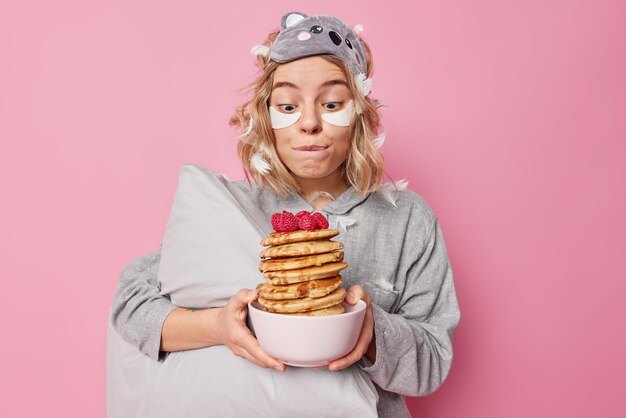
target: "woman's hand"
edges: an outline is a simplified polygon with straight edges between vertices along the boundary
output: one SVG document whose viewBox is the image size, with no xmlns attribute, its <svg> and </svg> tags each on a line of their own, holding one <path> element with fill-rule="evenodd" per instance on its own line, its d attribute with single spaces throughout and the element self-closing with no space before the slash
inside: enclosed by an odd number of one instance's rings
<svg viewBox="0 0 626 418">
<path fill-rule="evenodd" d="M 339 359 L 334 360 L 328 364 L 328 369 L 333 370 L 340 370 L 348 367 L 358 361 L 365 355 L 370 361 L 375 362 L 376 356 L 376 345 L 375 341 L 373 316 L 370 297 L 361 286 L 355 285 L 350 288 L 346 294 L 345 301 L 352 305 L 356 304 L 359 300 L 363 300 L 367 304 L 365 317 L 361 333 L 353 350 L 345 356 Z"/>
<path fill-rule="evenodd" d="M 273 368 L 279 371 L 285 371 L 285 365 L 281 363 L 264 352 L 257 340 L 246 326 L 247 308 L 248 302 L 258 299 L 258 292 L 247 289 L 242 289 L 234 296 L 229 301 L 219 312 L 216 316 L 214 323 L 216 337 L 221 344 L 225 345 L 236 355 L 252 362 L 264 368 Z"/>
</svg>

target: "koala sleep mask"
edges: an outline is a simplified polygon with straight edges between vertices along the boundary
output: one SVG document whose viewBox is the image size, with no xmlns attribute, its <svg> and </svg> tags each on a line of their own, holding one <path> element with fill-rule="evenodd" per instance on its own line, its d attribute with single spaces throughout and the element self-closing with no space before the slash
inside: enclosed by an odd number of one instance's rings
<svg viewBox="0 0 626 418">
<path fill-rule="evenodd" d="M 348 62 L 355 77 L 366 72 L 367 59 L 365 50 L 361 42 L 352 29 L 335 17 L 326 15 L 308 16 L 302 13 L 294 12 L 285 15 L 281 18 L 280 31 L 270 50 L 269 59 L 279 63 L 285 63 L 300 58 L 314 55 L 327 54 L 338 56 Z"/>
<path fill-rule="evenodd" d="M 291 12 L 284 15 L 281 19 L 279 33 L 270 48 L 259 44 L 251 49 L 254 54 L 266 56 L 271 60 L 280 63 L 286 63 L 301 58 L 316 55 L 328 54 L 336 56 L 346 61 L 349 65 L 355 78 L 358 89 L 364 96 L 368 96 L 371 91 L 372 80 L 367 78 L 366 74 L 367 68 L 367 59 L 365 47 L 358 37 L 357 32 L 358 24 L 354 30 L 335 17 L 324 15 L 311 16 L 298 12 Z"/>
</svg>

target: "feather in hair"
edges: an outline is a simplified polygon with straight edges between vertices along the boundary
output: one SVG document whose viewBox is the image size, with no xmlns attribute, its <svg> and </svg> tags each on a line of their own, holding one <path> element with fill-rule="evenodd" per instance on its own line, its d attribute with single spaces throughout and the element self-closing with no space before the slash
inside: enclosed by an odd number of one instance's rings
<svg viewBox="0 0 626 418">
<path fill-rule="evenodd" d="M 383 197 L 387 200 L 395 207 L 397 207 L 396 203 L 397 199 L 397 192 L 399 192 L 407 189 L 408 183 L 405 179 L 402 179 L 392 183 L 386 183 L 381 186 L 378 190 Z"/>
<path fill-rule="evenodd" d="M 251 48 L 250 52 L 255 55 L 259 56 L 260 55 L 265 57 L 269 56 L 270 50 L 271 49 L 267 46 L 263 45 L 256 45 Z"/>
<path fill-rule="evenodd" d="M 261 174 L 265 174 L 270 171 L 271 167 L 267 161 L 263 159 L 262 154 L 258 152 L 256 152 L 251 156 L 250 163 L 254 170 L 259 173 Z"/>
<path fill-rule="evenodd" d="M 355 113 L 358 114 L 362 114 L 363 112 L 362 108 L 358 102 L 356 102 L 355 105 L 354 110 L 355 108 Z"/>
<path fill-rule="evenodd" d="M 372 142 L 375 148 L 378 149 L 382 146 L 386 139 L 386 132 L 383 132 L 382 134 L 375 138 L 374 138 Z"/>
<path fill-rule="evenodd" d="M 356 77 L 355 82 L 356 80 L 357 87 L 363 96 L 367 96 L 371 93 L 373 80 L 371 78 L 367 78 L 365 74 L 361 73 L 359 73 Z"/>
</svg>

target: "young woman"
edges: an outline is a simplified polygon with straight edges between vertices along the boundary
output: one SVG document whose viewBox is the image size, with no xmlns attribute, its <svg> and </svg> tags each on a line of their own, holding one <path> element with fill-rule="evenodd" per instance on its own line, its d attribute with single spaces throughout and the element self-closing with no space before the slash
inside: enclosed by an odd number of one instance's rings
<svg viewBox="0 0 626 418">
<path fill-rule="evenodd" d="M 355 32 L 334 17 L 289 13 L 282 18 L 280 31 L 270 34 L 265 43 L 257 48 L 260 75 L 251 86 L 252 98 L 238 109 L 231 122 L 243 128 L 238 150 L 242 164 L 252 183 L 238 183 L 268 218 L 277 211 L 321 210 L 332 225 L 348 226 L 342 238 L 348 268 L 341 274 L 348 291 L 345 302 L 353 304 L 360 300 L 367 302 L 366 318 L 356 348 L 344 357 L 330 362 L 327 373 L 357 367 L 375 386 L 378 397 L 377 408 L 379 416 L 410 416 L 403 397 L 429 394 L 439 387 L 447 375 L 452 361 L 452 336 L 460 318 L 448 257 L 440 228 L 434 213 L 415 192 L 382 186 L 383 172 L 382 159 L 376 148 L 379 120 L 376 102 L 369 97 L 372 60 L 368 48 Z M 156 275 L 159 253 L 142 257 L 131 263 L 121 275 L 112 310 L 112 323 L 123 337 L 156 361 L 164 353 L 221 345 L 228 347 L 232 353 L 260 367 L 285 372 L 285 365 L 265 353 L 245 324 L 246 304 L 259 296 L 256 291 L 242 289 L 222 308 L 195 311 L 177 307 L 166 297 L 160 295 Z"/>
</svg>

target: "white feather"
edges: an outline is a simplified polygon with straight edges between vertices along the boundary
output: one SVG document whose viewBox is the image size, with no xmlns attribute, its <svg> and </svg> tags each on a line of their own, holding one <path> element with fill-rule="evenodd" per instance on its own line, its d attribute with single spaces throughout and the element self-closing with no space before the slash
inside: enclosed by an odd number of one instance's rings
<svg viewBox="0 0 626 418">
<path fill-rule="evenodd" d="M 250 52 L 253 54 L 259 56 L 257 55 L 265 56 L 265 57 L 269 56 L 270 50 L 271 49 L 267 46 L 263 45 L 256 45 L 251 48 Z"/>
<path fill-rule="evenodd" d="M 386 132 L 383 132 L 382 134 L 375 138 L 374 138 L 372 142 L 375 148 L 378 149 L 382 146 L 386 139 Z"/>
<path fill-rule="evenodd" d="M 362 114 L 363 112 L 363 111 L 359 103 L 357 101 L 355 104 L 354 110 L 355 108 L 355 113 L 358 114 Z"/>
<path fill-rule="evenodd" d="M 362 24 L 356 24 L 353 28 L 354 33 L 357 35 L 358 35 L 363 32 L 364 28 Z"/>
<path fill-rule="evenodd" d="M 394 284 L 384 278 L 380 277 L 378 277 L 380 278 L 367 280 L 366 282 L 374 287 L 377 287 L 392 293 L 398 293 L 398 291 L 394 289 Z"/>
<path fill-rule="evenodd" d="M 335 220 L 335 224 L 334 229 L 339 227 L 344 230 L 343 231 L 347 233 L 348 232 L 347 230 L 348 226 L 354 225 L 356 223 L 356 219 L 353 218 L 348 216 L 336 216 Z"/>
<path fill-rule="evenodd" d="M 397 193 L 398 192 L 406 190 L 408 186 L 408 182 L 406 179 L 403 179 L 396 181 L 394 184 L 396 188 Z"/>
<path fill-rule="evenodd" d="M 245 137 L 251 133 L 253 126 L 253 120 L 250 116 L 249 123 L 246 129 L 243 133 L 236 137 L 236 139 L 241 139 Z"/>
<path fill-rule="evenodd" d="M 363 96 L 367 96 L 371 93 L 373 80 L 371 78 L 367 78 L 365 74 L 361 73 L 359 73 L 356 77 L 356 82 L 358 89 L 363 95 Z"/>
<path fill-rule="evenodd" d="M 327 198 L 332 201 L 335 200 L 333 196 L 329 193 L 324 191 L 315 191 L 306 198 L 307 202 L 311 204 L 321 197 L 323 197 Z"/>
<path fill-rule="evenodd" d="M 408 183 L 405 179 L 402 179 L 392 183 L 387 183 L 381 186 L 378 190 L 383 197 L 387 200 L 395 207 L 397 207 L 396 203 L 397 199 L 397 193 L 407 189 Z"/>
<path fill-rule="evenodd" d="M 254 169 L 256 171 L 261 174 L 265 174 L 270 171 L 270 166 L 268 162 L 264 160 L 261 154 L 257 152 L 253 154 L 250 160 L 251 165 Z"/>
</svg>

